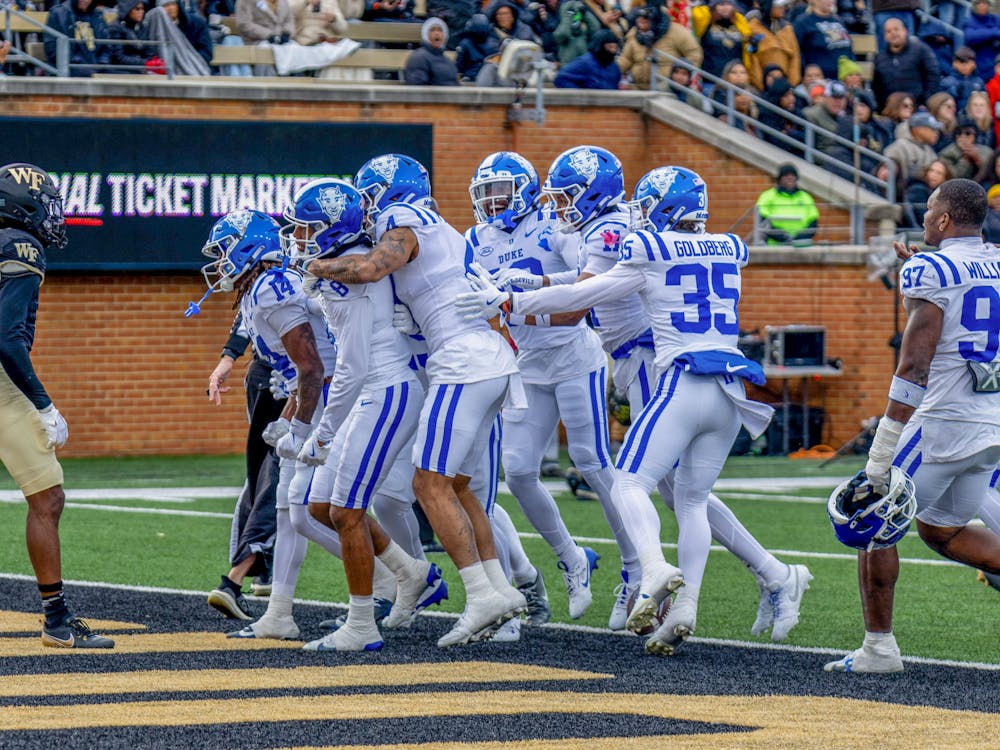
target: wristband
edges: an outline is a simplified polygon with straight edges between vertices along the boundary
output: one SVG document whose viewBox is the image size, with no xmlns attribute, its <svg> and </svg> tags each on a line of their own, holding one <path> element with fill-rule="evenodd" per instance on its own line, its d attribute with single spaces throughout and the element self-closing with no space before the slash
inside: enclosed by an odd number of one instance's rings
<svg viewBox="0 0 1000 750">
<path fill-rule="evenodd" d="M 920 406 L 926 392 L 926 387 L 917 384 L 898 377 L 894 375 L 892 379 L 888 395 L 888 399 L 916 408 Z"/>
</svg>

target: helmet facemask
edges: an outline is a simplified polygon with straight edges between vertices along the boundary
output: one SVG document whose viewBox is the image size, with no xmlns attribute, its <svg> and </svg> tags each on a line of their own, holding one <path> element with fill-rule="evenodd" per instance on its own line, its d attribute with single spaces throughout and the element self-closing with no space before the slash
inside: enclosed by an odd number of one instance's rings
<svg viewBox="0 0 1000 750">
<path fill-rule="evenodd" d="M 583 193 L 584 189 L 581 185 L 570 185 L 564 188 L 553 188 L 547 184 L 542 190 L 547 197 L 558 220 L 557 230 L 564 233 L 571 233 L 577 231 L 586 219 L 576 205 L 576 199 Z"/>
</svg>

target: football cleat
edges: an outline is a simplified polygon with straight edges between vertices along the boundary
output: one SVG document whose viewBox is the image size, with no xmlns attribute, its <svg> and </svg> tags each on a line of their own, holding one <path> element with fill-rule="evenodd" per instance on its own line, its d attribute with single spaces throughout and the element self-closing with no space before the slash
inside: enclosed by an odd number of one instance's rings
<svg viewBox="0 0 1000 750">
<path fill-rule="evenodd" d="M 903 672 L 904 668 L 898 647 L 893 640 L 890 647 L 877 651 L 864 645 L 860 648 L 835 661 L 825 664 L 823 669 L 827 672 L 887 673 Z"/>
<path fill-rule="evenodd" d="M 806 590 L 810 588 L 809 583 L 813 577 L 805 565 L 791 565 L 788 576 L 783 584 L 775 591 L 770 593 L 770 600 L 773 610 L 773 627 L 771 635 L 772 641 L 777 642 L 785 640 L 792 628 L 796 626 L 799 620 L 799 614 L 802 598 Z"/>
<path fill-rule="evenodd" d="M 265 597 L 270 596 L 272 589 L 272 584 L 270 572 L 269 571 L 263 575 L 257 576 L 252 579 L 251 592 L 254 596 Z"/>
<path fill-rule="evenodd" d="M 977 580 L 987 586 L 996 590 L 1000 591 L 1000 575 L 986 572 L 979 570 L 977 573 Z"/>
<path fill-rule="evenodd" d="M 384 598 L 374 597 L 374 614 L 376 625 L 381 628 L 383 621 L 389 614 L 394 603 Z M 318 624 L 319 629 L 329 631 L 334 631 L 344 626 L 347 620 L 347 614 L 345 613 L 335 618 L 322 621 Z"/>
<path fill-rule="evenodd" d="M 352 627 L 343 627 L 326 635 L 319 639 L 308 642 L 303 646 L 303 650 L 324 652 L 335 651 L 378 651 L 385 645 L 377 628 L 372 628 L 370 632 L 357 633 Z"/>
<path fill-rule="evenodd" d="M 227 638 L 255 639 L 295 640 L 299 638 L 300 631 L 292 616 L 273 616 L 268 611 L 261 618 L 240 630 L 227 634 Z"/>
<path fill-rule="evenodd" d="M 228 587 L 220 586 L 210 592 L 207 598 L 207 603 L 229 619 L 252 620 L 245 598 L 240 591 L 235 594 Z"/>
<path fill-rule="evenodd" d="M 589 485 L 581 472 L 575 467 L 571 466 L 565 473 L 567 484 L 571 492 L 578 500 L 585 501 L 595 501 L 599 499 L 598 495 Z"/>
<path fill-rule="evenodd" d="M 695 631 L 697 608 L 697 601 L 693 596 L 687 595 L 683 591 L 677 595 L 662 624 L 645 643 L 645 651 L 649 654 L 668 656 L 675 655 L 677 648 Z"/>
<path fill-rule="evenodd" d="M 516 609 L 511 607 L 509 600 L 498 592 L 493 591 L 485 597 L 469 600 L 463 613 L 451 630 L 438 640 L 437 645 L 442 648 L 486 640 L 492 637 L 502 625 L 516 615 Z"/>
<path fill-rule="evenodd" d="M 113 640 L 93 632 L 86 622 L 76 617 L 69 616 L 61 625 L 50 627 L 44 624 L 41 639 L 44 646 L 57 648 L 110 649 L 115 645 Z"/>
<path fill-rule="evenodd" d="M 513 617 L 497 629 L 490 639 L 492 642 L 505 643 L 518 642 L 520 639 L 522 620 L 517 617 Z"/>
<path fill-rule="evenodd" d="M 627 571 L 622 568 L 621 573 L 622 582 L 618 584 L 614 590 L 615 601 L 609 617 L 608 626 L 612 631 L 620 631 L 625 629 L 629 611 L 630 600 L 637 594 L 639 587 L 638 583 L 630 585 Z"/>
<path fill-rule="evenodd" d="M 537 574 L 533 582 L 519 586 L 518 590 L 524 595 L 526 602 L 526 624 L 533 626 L 539 626 L 549 621 L 551 617 L 551 611 L 544 580 L 541 572 L 536 570 Z"/>
<path fill-rule="evenodd" d="M 540 476 L 544 478 L 563 478 L 567 475 L 557 460 L 543 460 L 540 469 Z"/>
<path fill-rule="evenodd" d="M 427 563 L 428 567 L 424 576 L 420 578 L 414 577 L 397 584 L 396 600 L 391 610 L 383 622 L 384 626 L 389 629 L 408 627 L 420 610 L 438 603 L 448 598 L 447 583 L 443 580 L 440 568 L 436 564 Z"/>
<path fill-rule="evenodd" d="M 597 563 L 600 558 L 599 554 L 589 547 L 581 548 L 584 559 L 570 569 L 562 560 L 557 565 L 562 571 L 568 594 L 568 602 L 569 614 L 572 619 L 577 619 L 583 615 L 589 607 L 592 601 L 591 580 L 591 573 L 598 567 Z"/>
<path fill-rule="evenodd" d="M 626 629 L 641 636 L 651 626 L 657 617 L 664 599 L 683 585 L 682 570 L 664 562 L 654 569 L 643 573 L 642 583 L 634 604 L 626 622 Z"/>
</svg>

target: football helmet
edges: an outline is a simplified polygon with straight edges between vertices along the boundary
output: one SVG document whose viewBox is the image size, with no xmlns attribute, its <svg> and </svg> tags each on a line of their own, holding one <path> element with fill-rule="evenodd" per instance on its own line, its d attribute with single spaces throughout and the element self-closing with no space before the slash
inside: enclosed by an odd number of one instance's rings
<svg viewBox="0 0 1000 750">
<path fill-rule="evenodd" d="M 25 163 L 14 163 L 0 167 L 0 223 L 21 229 L 35 236 L 46 245 L 64 249 L 68 240 L 66 235 L 62 201 L 58 186 L 47 172 L 34 165 Z"/>
<path fill-rule="evenodd" d="M 904 537 L 917 511 L 914 485 L 912 479 L 898 467 L 892 466 L 890 471 L 888 488 L 884 495 L 877 494 L 863 471 L 840 484 L 832 493 L 827 504 L 828 514 L 838 540 L 848 547 L 869 551 L 893 546 Z"/>
<path fill-rule="evenodd" d="M 235 287 L 235 282 L 249 270 L 262 261 L 281 261 L 283 257 L 278 224 L 271 216 L 255 210 L 239 210 L 226 215 L 212 227 L 208 240 L 202 249 L 202 253 L 213 260 L 201 269 L 210 290 L 214 292 L 231 292 Z"/>
<path fill-rule="evenodd" d="M 706 222 L 708 218 L 706 182 L 696 173 L 683 167 L 666 166 L 657 168 L 644 175 L 637 184 L 630 204 L 630 228 L 634 231 L 649 229 L 660 231 L 670 231 L 679 221 Z"/>
<path fill-rule="evenodd" d="M 578 146 L 565 151 L 556 158 L 552 164 L 542 190 L 549 198 L 560 221 L 557 227 L 562 232 L 576 231 L 586 222 L 622 202 L 625 197 L 624 183 L 621 163 L 615 155 L 603 148 L 591 146 Z"/>
<path fill-rule="evenodd" d="M 386 154 L 369 160 L 361 167 L 354 179 L 354 186 L 362 194 L 364 201 L 366 231 L 373 231 L 380 212 L 393 202 L 421 203 L 431 195 L 429 175 L 425 167 L 413 158 L 400 154 Z"/>
<path fill-rule="evenodd" d="M 474 215 L 478 223 L 487 223 L 499 228 L 512 229 L 516 222 L 534 209 L 540 194 L 540 185 L 536 170 L 523 156 L 513 152 L 501 151 L 489 155 L 480 164 L 470 184 L 469 192 L 472 199 Z"/>
<path fill-rule="evenodd" d="M 283 250 L 291 259 L 308 260 L 321 257 L 335 257 L 360 240 L 364 234 L 363 226 L 364 214 L 361 195 L 351 183 L 339 179 L 325 178 L 312 181 L 299 190 L 292 202 L 284 211 L 283 218 L 290 223 L 279 230 Z M 301 228 L 300 236 L 296 237 L 296 230 Z"/>
</svg>

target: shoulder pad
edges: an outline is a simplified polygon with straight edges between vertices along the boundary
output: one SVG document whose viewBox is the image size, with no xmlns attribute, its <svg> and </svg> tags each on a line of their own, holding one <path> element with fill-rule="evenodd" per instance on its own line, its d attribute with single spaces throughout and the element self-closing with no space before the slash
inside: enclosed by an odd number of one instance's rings
<svg viewBox="0 0 1000 750">
<path fill-rule="evenodd" d="M 617 256 L 619 252 L 621 241 L 628 233 L 627 228 L 623 223 L 614 221 L 600 221 L 592 227 L 584 238 L 584 242 L 589 250 L 606 253 Z"/>
<path fill-rule="evenodd" d="M 393 203 L 379 213 L 377 224 L 377 233 L 379 237 L 385 232 L 398 227 L 417 228 L 440 223 L 440 218 L 431 210 L 407 203 Z"/>
<path fill-rule="evenodd" d="M 957 270 L 951 260 L 932 252 L 923 252 L 909 259 L 905 262 L 900 271 L 900 288 L 903 296 L 922 297 L 929 293 L 960 282 L 960 278 Z"/>
<path fill-rule="evenodd" d="M 25 273 L 34 273 L 44 278 L 46 267 L 45 249 L 38 239 L 24 231 L 17 229 L 0 229 L 0 263 L 4 274 L 13 276 Z"/>
<path fill-rule="evenodd" d="M 273 268 L 266 271 L 255 280 L 248 294 L 254 307 L 269 308 L 284 304 L 297 297 L 303 297 L 301 276 L 296 270 Z"/>
</svg>

